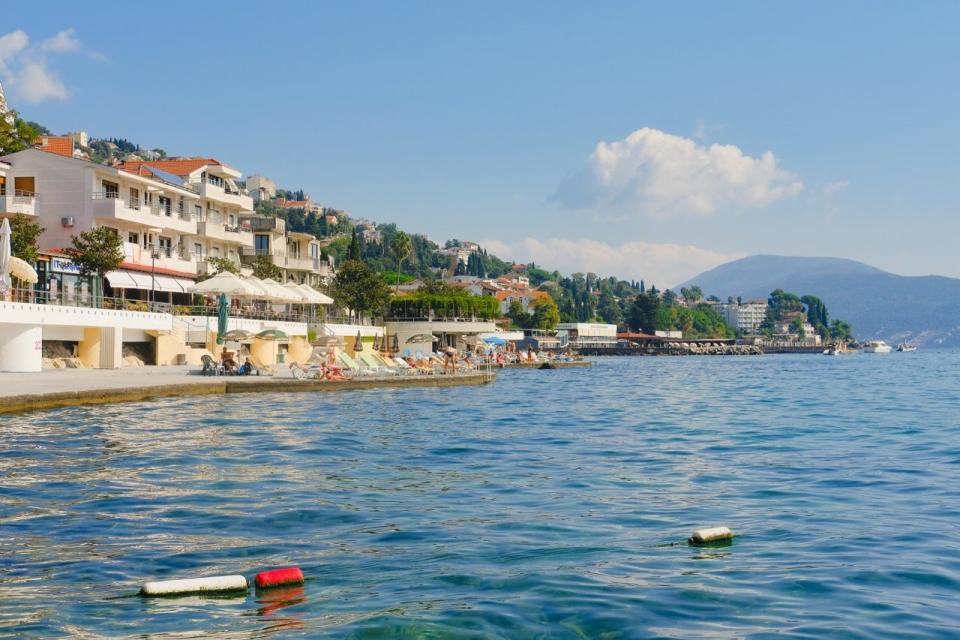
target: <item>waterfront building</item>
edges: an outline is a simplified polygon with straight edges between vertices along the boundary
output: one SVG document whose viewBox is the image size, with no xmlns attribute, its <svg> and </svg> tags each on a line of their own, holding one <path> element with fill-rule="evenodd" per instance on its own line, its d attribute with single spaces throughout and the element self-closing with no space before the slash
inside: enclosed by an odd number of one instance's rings
<svg viewBox="0 0 960 640">
<path fill-rule="evenodd" d="M 193 262 L 195 274 L 204 275 L 212 272 L 210 260 L 215 258 L 226 259 L 240 265 L 242 252 L 253 247 L 253 237 L 249 227 L 241 224 L 241 217 L 252 214 L 253 199 L 235 183 L 243 173 L 213 158 L 190 157 L 159 160 L 126 162 L 120 165 L 121 170 L 140 176 L 151 177 L 169 184 L 177 184 L 193 193 L 193 197 L 184 203 L 182 212 L 178 207 L 178 214 L 193 219 L 196 225 L 196 235 L 182 242 L 178 248 L 181 259 Z M 168 201 L 161 205 L 168 208 L 172 205 Z"/>
<path fill-rule="evenodd" d="M 617 343 L 617 326 L 612 324 L 588 323 L 560 323 L 557 327 L 561 339 L 574 348 L 586 347 L 615 347 Z"/>
<path fill-rule="evenodd" d="M 38 241 L 42 249 L 61 249 L 71 246 L 71 237 L 98 226 L 113 229 L 122 241 L 124 260 L 120 270 L 107 274 L 108 286 L 144 296 L 144 292 L 152 290 L 164 294 L 162 299 L 170 301 L 173 294 L 184 294 L 197 274 L 196 262 L 183 250 L 198 238 L 198 224 L 190 212 L 200 201 L 198 193 L 185 185 L 167 181 L 155 176 L 147 176 L 58 153 L 31 148 L 3 157 L 12 169 L 7 171 L 7 181 L 13 180 L 15 192 L 34 193 L 34 213 L 45 230 Z M 44 289 L 48 283 L 42 282 L 39 288 Z M 164 276 L 159 282 L 153 276 Z"/>
<path fill-rule="evenodd" d="M 316 287 L 327 285 L 335 275 L 333 256 L 323 256 L 319 241 L 312 235 L 307 233 L 288 231 L 284 220 L 273 216 L 263 216 L 255 214 L 243 217 L 243 223 L 252 230 L 253 238 L 252 246 L 245 248 L 241 257 L 245 267 L 252 267 L 259 257 L 267 257 L 282 271 L 284 282 L 293 282 Z"/>
<path fill-rule="evenodd" d="M 739 331 L 744 335 L 755 335 L 759 333 L 761 324 L 765 321 L 768 305 L 766 300 L 752 300 L 741 304 L 733 303 L 722 305 L 722 314 L 727 324 Z"/>
<path fill-rule="evenodd" d="M 34 182 L 25 177 L 17 179 L 12 172 L 12 167 L 9 163 L 0 161 L 0 217 L 11 217 L 17 214 L 32 216 L 36 214 L 35 210 L 36 198 Z"/>
</svg>

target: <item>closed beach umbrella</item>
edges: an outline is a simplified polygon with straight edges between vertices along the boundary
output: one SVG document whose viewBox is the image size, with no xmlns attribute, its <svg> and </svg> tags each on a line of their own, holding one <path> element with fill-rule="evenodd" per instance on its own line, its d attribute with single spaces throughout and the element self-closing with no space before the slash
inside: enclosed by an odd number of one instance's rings
<svg viewBox="0 0 960 640">
<path fill-rule="evenodd" d="M 358 331 L 355 341 L 354 347 L 354 351 L 357 352 L 362 351 L 363 349 L 362 339 L 360 331 Z"/>
<path fill-rule="evenodd" d="M 224 344 L 228 326 L 228 317 L 229 303 L 226 295 L 221 293 L 218 300 L 218 329 L 217 344 Z"/>
<path fill-rule="evenodd" d="M 8 220 L 5 217 L 0 225 L 0 291 L 8 291 L 11 287 L 10 269 L 11 247 L 11 231 Z"/>
</svg>

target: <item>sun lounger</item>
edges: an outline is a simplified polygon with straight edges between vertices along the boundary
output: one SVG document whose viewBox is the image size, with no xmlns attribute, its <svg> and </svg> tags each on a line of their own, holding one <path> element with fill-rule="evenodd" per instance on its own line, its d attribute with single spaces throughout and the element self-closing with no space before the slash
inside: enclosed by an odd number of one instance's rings
<svg viewBox="0 0 960 640">
<path fill-rule="evenodd" d="M 265 363 L 255 356 L 251 354 L 248 358 L 256 372 L 256 375 L 274 375 L 276 372 L 276 368 Z"/>
<path fill-rule="evenodd" d="M 362 366 L 355 361 L 347 353 L 340 353 L 338 357 L 342 363 L 350 373 L 356 376 L 370 376 L 375 375 L 375 372 L 367 367 Z"/>
<path fill-rule="evenodd" d="M 397 371 L 393 368 L 386 366 L 383 362 L 378 360 L 373 354 L 365 352 L 357 353 L 357 356 L 361 363 L 361 366 L 365 366 L 373 371 L 378 375 L 397 375 Z"/>
</svg>

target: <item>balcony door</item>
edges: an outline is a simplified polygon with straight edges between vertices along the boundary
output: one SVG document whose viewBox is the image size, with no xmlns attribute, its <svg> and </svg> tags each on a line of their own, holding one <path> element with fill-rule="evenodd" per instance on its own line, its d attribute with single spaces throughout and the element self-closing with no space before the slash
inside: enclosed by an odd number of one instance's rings
<svg viewBox="0 0 960 640">
<path fill-rule="evenodd" d="M 256 255 L 270 255 L 270 239 L 268 234 L 255 234 L 255 249 Z"/>
</svg>

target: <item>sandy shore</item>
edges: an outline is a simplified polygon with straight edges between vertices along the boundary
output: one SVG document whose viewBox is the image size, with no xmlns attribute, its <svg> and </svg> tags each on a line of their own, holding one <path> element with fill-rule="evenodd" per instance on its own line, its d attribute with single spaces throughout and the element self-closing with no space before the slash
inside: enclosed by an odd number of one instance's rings
<svg viewBox="0 0 960 640">
<path fill-rule="evenodd" d="M 204 377 L 196 374 L 197 367 L 155 367 L 151 366 L 113 370 L 75 369 L 46 370 L 38 373 L 0 373 L 0 414 L 68 406 L 144 400 L 159 397 L 254 392 L 299 392 L 419 386 L 451 386 L 485 384 L 495 380 L 495 374 L 480 372 L 474 374 L 399 376 L 387 378 L 363 378 L 341 381 L 297 381 L 285 370 L 276 376 L 258 377 Z"/>
</svg>

